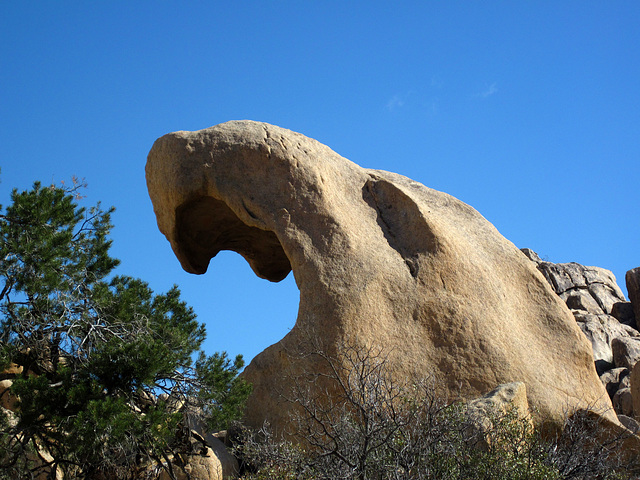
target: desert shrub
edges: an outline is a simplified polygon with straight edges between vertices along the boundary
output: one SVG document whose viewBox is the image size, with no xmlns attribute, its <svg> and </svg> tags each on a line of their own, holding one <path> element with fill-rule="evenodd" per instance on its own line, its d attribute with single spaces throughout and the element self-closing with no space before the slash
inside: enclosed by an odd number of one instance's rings
<svg viewBox="0 0 640 480">
<path fill-rule="evenodd" d="M 273 434 L 267 425 L 257 432 L 245 431 L 236 452 L 245 465 L 243 480 L 260 480 L 268 478 L 291 480 L 553 480 L 567 479 L 596 480 L 632 479 L 635 471 L 628 465 L 622 465 L 612 449 L 621 442 L 598 443 L 579 415 L 568 417 L 564 436 L 544 437 L 515 409 L 490 412 L 485 420 L 490 427 L 479 430 L 476 419 L 469 414 L 465 402 L 447 400 L 437 394 L 437 385 L 429 379 L 409 385 L 395 383 L 388 371 L 385 355 L 379 350 L 347 346 L 342 349 L 340 362 L 321 352 L 314 353 L 325 360 L 328 369 L 322 373 L 307 373 L 295 379 L 292 394 L 287 398 L 299 407 L 291 419 L 291 429 L 286 440 Z M 331 392 L 316 388 L 318 384 L 329 379 L 334 382 Z"/>
<path fill-rule="evenodd" d="M 609 480 L 640 479 L 640 456 L 627 450 L 624 444 L 634 435 L 630 432 L 607 433 L 607 426 L 599 416 L 588 410 L 571 411 L 566 415 L 561 434 L 546 443 L 547 449 L 547 461 L 557 469 L 562 479 L 604 479 Z"/>
</svg>

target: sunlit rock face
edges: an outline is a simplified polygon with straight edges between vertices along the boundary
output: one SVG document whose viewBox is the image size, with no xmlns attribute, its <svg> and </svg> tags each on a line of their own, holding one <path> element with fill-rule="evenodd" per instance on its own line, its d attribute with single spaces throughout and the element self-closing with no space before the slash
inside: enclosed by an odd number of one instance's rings
<svg viewBox="0 0 640 480">
<path fill-rule="evenodd" d="M 590 346 L 569 311 L 530 261 L 474 209 L 450 196 L 393 173 L 361 168 L 313 139 L 276 126 L 248 121 L 233 121 L 195 132 L 175 132 L 157 139 L 149 154 L 146 169 L 148 187 L 159 226 L 186 271 L 202 274 L 219 250 L 232 250 L 241 254 L 259 277 L 278 282 L 292 269 L 301 297 L 296 325 L 282 340 L 255 357 L 243 375 L 255 385 L 245 420 L 257 426 L 268 420 L 277 428 L 284 428 L 290 406 L 284 399 L 295 375 L 323 367 L 304 353 L 319 347 L 335 355 L 341 345 L 378 346 L 386 352 L 391 373 L 401 382 L 431 374 L 451 397 L 475 398 L 504 383 L 525 382 L 527 397 L 538 418 L 556 422 L 573 406 L 612 407 L 595 370 Z"/>
</svg>

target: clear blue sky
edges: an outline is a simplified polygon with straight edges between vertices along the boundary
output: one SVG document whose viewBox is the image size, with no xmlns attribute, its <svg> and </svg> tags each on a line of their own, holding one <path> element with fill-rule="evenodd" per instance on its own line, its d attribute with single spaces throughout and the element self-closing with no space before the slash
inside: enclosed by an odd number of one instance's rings
<svg viewBox="0 0 640 480">
<path fill-rule="evenodd" d="M 207 350 L 244 354 L 247 360 L 281 337 L 294 325 L 299 295 L 291 276 L 277 285 L 257 278 L 237 253 L 220 253 L 203 277 L 184 273 L 157 227 L 143 177 L 146 155 L 156 138 L 171 131 L 202 129 L 234 118 L 269 122 L 314 137 L 362 166 L 398 172 L 458 198 L 476 208 L 518 247 L 530 247 L 553 262 L 573 261 L 612 269 L 624 291 L 624 273 L 640 263 L 640 1 L 415 1 L 411 2 L 301 1 L 262 1 L 223 2 L 67 1 L 0 2 L 0 203 L 6 204 L 11 187 L 28 188 L 35 179 L 48 183 L 84 176 L 89 184 L 87 206 L 99 201 L 116 207 L 113 255 L 123 260 L 118 273 L 142 277 L 159 293 L 177 283 L 208 329 Z"/>
</svg>

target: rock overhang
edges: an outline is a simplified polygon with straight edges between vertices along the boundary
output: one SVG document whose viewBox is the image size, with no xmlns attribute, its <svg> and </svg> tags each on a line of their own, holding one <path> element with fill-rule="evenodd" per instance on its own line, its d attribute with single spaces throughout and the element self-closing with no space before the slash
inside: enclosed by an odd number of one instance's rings
<svg viewBox="0 0 640 480">
<path fill-rule="evenodd" d="M 274 230 L 264 221 L 259 208 L 251 206 L 252 195 L 250 187 L 246 192 L 239 192 L 227 180 L 235 176 L 238 181 L 246 180 L 243 173 L 238 171 L 235 159 L 242 158 L 250 162 L 256 162 L 255 157 L 269 156 L 260 137 L 265 131 L 259 122 L 228 122 L 251 124 L 254 137 L 250 145 L 240 145 L 232 130 L 229 136 L 215 127 L 196 132 L 180 131 L 165 135 L 156 140 L 149 154 L 146 169 L 147 184 L 160 230 L 169 241 L 184 270 L 190 273 L 202 274 L 207 271 L 210 260 L 223 250 L 235 251 L 245 258 L 257 276 L 275 282 L 283 280 L 292 269 L 287 255 Z M 260 180 L 259 173 L 255 179 Z"/>
<path fill-rule="evenodd" d="M 245 224 L 225 202 L 210 196 L 201 196 L 182 203 L 175 210 L 174 250 L 184 269 L 190 273 L 203 274 L 207 271 L 210 260 L 223 250 L 233 251 L 244 257 L 258 277 L 274 282 L 282 281 L 291 272 L 291 266 L 276 233 Z"/>
<path fill-rule="evenodd" d="M 147 180 L 158 223 L 187 272 L 204 273 L 211 258 L 224 248 L 242 254 L 258 276 L 277 282 L 293 269 L 300 292 L 300 308 L 295 328 L 282 340 L 257 356 L 244 372 L 255 388 L 249 407 L 255 426 L 267 419 L 275 424 L 286 420 L 286 410 L 273 388 L 282 382 L 283 369 L 295 367 L 288 354 L 305 346 L 301 331 L 314 331 L 328 347 L 346 340 L 362 344 L 380 343 L 390 350 L 392 371 L 403 379 L 418 372 L 431 372 L 457 392 L 473 398 L 504 382 L 525 381 L 531 406 L 557 421 L 567 405 L 608 404 L 600 401 L 604 390 L 595 373 L 590 349 L 567 309 L 523 254 L 472 208 L 454 198 L 396 174 L 360 168 L 318 142 L 291 131 L 255 122 L 231 122 L 197 132 L 174 132 L 157 140 L 148 156 Z"/>
</svg>

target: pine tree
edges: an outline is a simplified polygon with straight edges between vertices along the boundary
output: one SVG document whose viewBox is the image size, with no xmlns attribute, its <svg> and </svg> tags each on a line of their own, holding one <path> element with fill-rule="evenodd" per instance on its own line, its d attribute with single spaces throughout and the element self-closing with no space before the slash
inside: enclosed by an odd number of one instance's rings
<svg viewBox="0 0 640 480">
<path fill-rule="evenodd" d="M 154 295 L 148 284 L 136 278 L 112 275 L 119 262 L 109 255 L 112 208 L 105 211 L 99 205 L 88 209 L 78 206 L 80 184 L 74 181 L 73 187 L 43 187 L 39 182 L 26 192 L 12 191 L 10 206 L 0 212 L 0 369 L 13 383 L 1 393 L 0 402 L 19 401 L 13 411 L 0 409 L 0 475 L 9 478 L 31 478 L 44 473 L 53 478 L 62 470 L 67 478 L 135 478 L 152 464 L 168 467 L 170 458 L 191 448 L 190 431 L 195 423 L 211 429 L 219 428 L 240 415 L 250 387 L 237 377 L 244 364 L 241 355 L 232 360 L 224 353 L 207 356 L 201 349 L 206 330 L 182 299 L 176 286 L 164 294 Z"/>
</svg>

